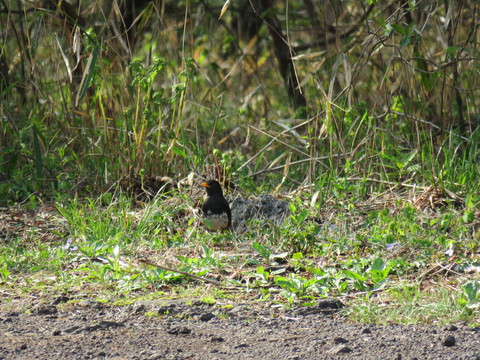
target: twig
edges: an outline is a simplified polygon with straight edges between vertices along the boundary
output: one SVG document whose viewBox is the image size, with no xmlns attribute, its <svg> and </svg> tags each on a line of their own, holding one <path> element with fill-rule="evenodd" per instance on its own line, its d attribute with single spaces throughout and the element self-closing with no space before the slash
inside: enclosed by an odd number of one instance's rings
<svg viewBox="0 0 480 360">
<path fill-rule="evenodd" d="M 383 184 L 392 185 L 400 185 L 406 187 L 424 190 L 426 190 L 430 187 L 417 186 L 419 185 L 404 183 L 403 181 L 402 183 L 389 181 L 364 177 L 366 178 L 358 177 L 347 177 L 346 180 L 351 181 L 368 181 L 375 182 Z"/>
<path fill-rule="evenodd" d="M 161 269 L 167 271 L 178 273 L 189 277 L 193 279 L 212 284 L 219 287 L 225 288 L 230 290 L 237 289 L 235 290 L 242 289 L 242 287 L 238 286 L 231 287 L 227 286 L 226 286 L 222 283 L 218 281 L 199 276 L 180 270 L 171 268 L 161 265 L 156 264 L 151 261 L 147 259 L 139 259 L 138 261 L 142 263 L 156 267 Z"/>
<path fill-rule="evenodd" d="M 400 116 L 402 116 L 409 119 L 426 124 L 436 129 L 437 130 L 442 130 L 442 128 L 432 122 L 422 119 L 413 116 L 405 113 L 394 111 L 390 111 L 390 113 Z M 450 134 L 458 137 L 462 139 L 463 140 L 467 141 L 470 139 L 464 136 L 460 135 L 459 135 L 449 130 L 445 130 L 446 132 Z"/>
<path fill-rule="evenodd" d="M 290 166 L 301 164 L 307 162 L 316 161 L 314 162 L 319 162 L 322 160 L 327 160 L 336 157 L 343 157 L 343 156 L 352 154 L 354 152 L 348 152 L 345 154 L 334 154 L 323 156 L 315 157 L 311 157 L 295 161 L 290 162 Z M 268 168 L 263 169 L 249 175 L 251 177 L 257 176 L 265 173 L 272 172 L 279 170 L 284 169 L 285 165 L 279 165 L 279 166 Z"/>
<path fill-rule="evenodd" d="M 354 298 L 359 296 L 368 295 L 374 293 L 381 292 L 387 289 L 384 287 L 382 288 L 374 289 L 366 291 L 343 295 L 344 296 L 339 296 L 339 298 Z"/>
</svg>

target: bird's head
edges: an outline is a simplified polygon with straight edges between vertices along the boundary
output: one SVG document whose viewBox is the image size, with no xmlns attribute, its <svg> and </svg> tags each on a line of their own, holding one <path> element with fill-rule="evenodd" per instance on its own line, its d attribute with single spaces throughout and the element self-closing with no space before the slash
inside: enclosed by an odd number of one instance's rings
<svg viewBox="0 0 480 360">
<path fill-rule="evenodd" d="M 203 183 L 202 181 L 201 186 L 205 187 L 206 190 L 208 195 L 218 194 L 222 194 L 223 195 L 222 189 L 219 183 L 215 180 L 209 180 L 204 182 Z"/>
</svg>

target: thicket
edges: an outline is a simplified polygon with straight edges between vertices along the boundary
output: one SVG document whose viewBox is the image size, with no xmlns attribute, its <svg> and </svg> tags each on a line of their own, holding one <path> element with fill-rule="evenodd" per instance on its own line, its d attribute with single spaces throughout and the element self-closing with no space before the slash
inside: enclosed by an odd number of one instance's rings
<svg viewBox="0 0 480 360">
<path fill-rule="evenodd" d="M 157 175 L 181 178 L 193 172 L 201 177 L 220 173 L 246 186 L 293 187 L 314 185 L 327 188 L 362 183 L 362 194 L 395 186 L 424 186 L 453 192 L 463 198 L 479 193 L 479 107 L 480 103 L 479 48 L 479 2 L 472 0 L 448 1 L 347 1 L 281 1 L 263 0 L 211 1 L 46 1 L 28 2 L 0 1 L 0 202 L 9 203 L 45 195 L 55 191 L 102 191 L 126 178 L 144 178 Z"/>
</svg>

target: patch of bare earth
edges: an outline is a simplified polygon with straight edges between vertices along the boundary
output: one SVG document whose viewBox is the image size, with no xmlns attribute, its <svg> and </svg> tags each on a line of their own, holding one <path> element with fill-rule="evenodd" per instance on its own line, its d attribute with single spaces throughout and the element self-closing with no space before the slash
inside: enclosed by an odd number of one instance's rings
<svg viewBox="0 0 480 360">
<path fill-rule="evenodd" d="M 353 323 L 339 314 L 336 301 L 323 302 L 314 307 L 299 308 L 286 311 L 256 303 L 222 304 L 208 305 L 199 301 L 192 302 L 163 300 L 138 302 L 127 306 L 115 306 L 87 301 L 76 303 L 62 303 L 69 298 L 60 297 L 50 302 L 24 301 L 5 303 L 0 307 L 0 359 L 239 359 L 467 359 L 480 359 L 480 327 L 469 327 L 464 324 L 443 326 L 425 325 L 377 325 Z"/>
</svg>

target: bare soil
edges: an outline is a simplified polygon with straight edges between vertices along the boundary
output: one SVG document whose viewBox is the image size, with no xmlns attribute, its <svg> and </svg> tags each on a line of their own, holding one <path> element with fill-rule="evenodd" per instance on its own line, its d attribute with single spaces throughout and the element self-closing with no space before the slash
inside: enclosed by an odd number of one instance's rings
<svg viewBox="0 0 480 360">
<path fill-rule="evenodd" d="M 72 303 L 65 295 L 49 301 L 23 300 L 5 302 L 0 305 L 0 359 L 234 359 L 474 359 L 480 359 L 480 327 L 469 327 L 465 324 L 443 326 L 425 325 L 381 325 L 353 323 L 340 314 L 338 301 L 325 301 L 316 306 L 285 310 L 261 303 L 220 304 L 208 305 L 200 301 L 170 300 L 142 301 L 126 306 L 117 306 L 84 300 Z"/>
</svg>

